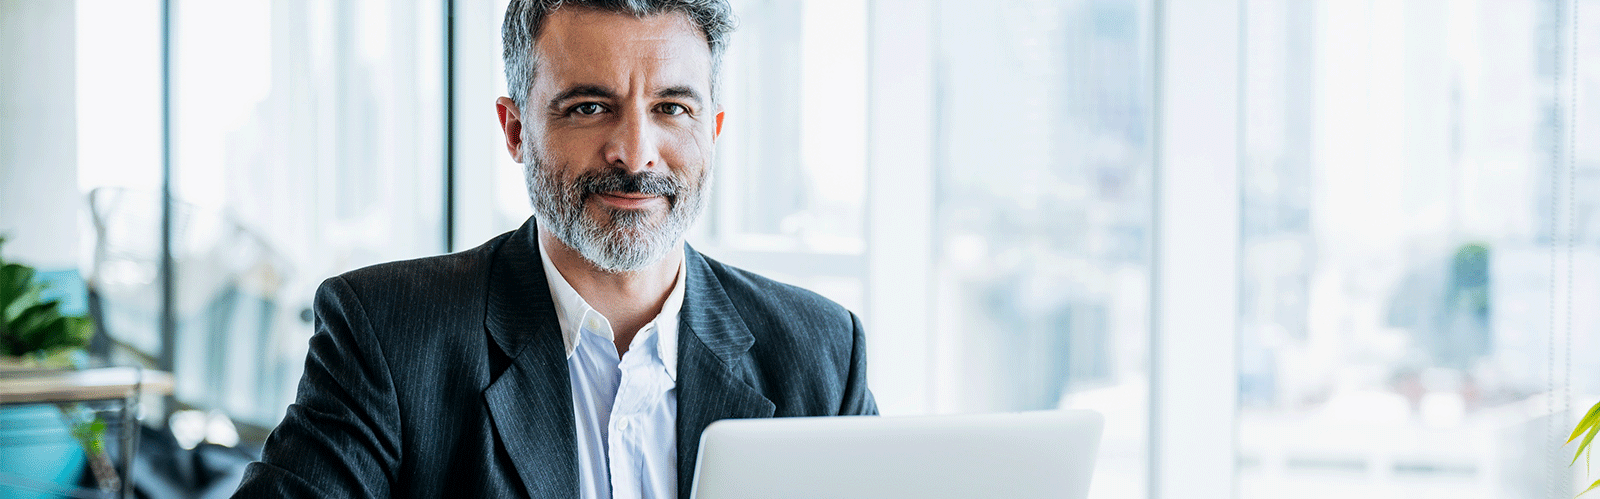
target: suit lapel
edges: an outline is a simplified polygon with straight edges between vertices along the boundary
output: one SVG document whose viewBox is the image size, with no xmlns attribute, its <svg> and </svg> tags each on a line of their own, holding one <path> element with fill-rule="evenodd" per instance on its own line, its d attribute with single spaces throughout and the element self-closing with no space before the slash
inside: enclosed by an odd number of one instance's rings
<svg viewBox="0 0 1600 499">
<path fill-rule="evenodd" d="M 575 425 L 564 345 L 539 255 L 534 223 L 531 217 L 497 252 L 489 278 L 485 329 L 510 363 L 483 393 L 500 443 L 504 447 L 531 497 L 576 497 L 579 488 Z M 744 354 L 756 342 L 709 265 L 697 251 L 685 248 L 688 281 L 678 337 L 678 417 L 676 425 L 680 498 L 689 498 L 702 431 L 715 420 L 772 417 L 776 406 L 753 387 L 744 372 Z"/>
<path fill-rule="evenodd" d="M 496 433 L 531 497 L 575 497 L 578 492 L 578 472 L 575 425 L 564 345 L 538 251 L 533 219 L 531 218 L 502 245 L 496 255 L 489 275 L 486 325 L 487 332 L 509 360 L 509 364 L 483 393 Z"/>
<path fill-rule="evenodd" d="M 710 424 L 719 419 L 764 418 L 774 415 L 775 405 L 752 386 L 737 368 L 745 366 L 743 355 L 756 342 L 704 257 L 691 248 L 685 248 L 688 283 L 682 311 L 678 341 L 679 360 L 677 385 L 678 409 L 677 427 L 678 485 L 681 499 L 689 499 L 698 453 L 700 434 Z"/>
</svg>

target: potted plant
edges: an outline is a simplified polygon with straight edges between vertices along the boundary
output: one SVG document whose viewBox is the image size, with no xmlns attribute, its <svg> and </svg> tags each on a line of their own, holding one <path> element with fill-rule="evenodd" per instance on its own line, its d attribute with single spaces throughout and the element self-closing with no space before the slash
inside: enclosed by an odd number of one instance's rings
<svg viewBox="0 0 1600 499">
<path fill-rule="evenodd" d="M 17 263 L 7 262 L 0 253 L 0 369 L 56 367 L 70 367 L 72 363 L 70 355 L 85 348 L 89 343 L 94 329 L 92 321 L 85 317 L 62 315 L 59 301 L 41 299 L 45 286 L 34 281 L 36 271 L 31 267 Z M 0 236 L 0 250 L 6 240 Z"/>
<path fill-rule="evenodd" d="M 68 368 L 76 367 L 81 351 L 88 345 L 94 330 L 93 322 L 86 317 L 63 315 L 60 301 L 43 298 L 44 285 L 35 281 L 36 271 L 32 267 L 7 261 L 0 254 L 0 375 L 10 372 Z M 84 463 L 88 462 L 97 480 L 103 483 L 116 478 L 104 449 L 105 423 L 81 410 L 74 404 L 43 404 L 0 407 L 0 438 L 19 437 L 39 445 L 8 448 L 0 447 L 0 462 L 10 463 L 8 472 L 41 481 L 70 484 L 74 482 Z M 6 241 L 0 236 L 0 248 Z"/>
</svg>

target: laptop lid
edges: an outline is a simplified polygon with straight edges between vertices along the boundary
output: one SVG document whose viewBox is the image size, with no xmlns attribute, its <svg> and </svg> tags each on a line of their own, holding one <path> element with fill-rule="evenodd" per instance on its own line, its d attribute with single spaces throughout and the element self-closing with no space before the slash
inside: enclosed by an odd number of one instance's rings
<svg viewBox="0 0 1600 499">
<path fill-rule="evenodd" d="M 711 424 L 702 435 L 693 487 L 694 499 L 939 498 L 1082 498 L 1086 497 L 1104 420 L 1096 411 L 1066 410 L 1001 414 L 899 417 L 848 417 L 723 420 Z"/>
</svg>

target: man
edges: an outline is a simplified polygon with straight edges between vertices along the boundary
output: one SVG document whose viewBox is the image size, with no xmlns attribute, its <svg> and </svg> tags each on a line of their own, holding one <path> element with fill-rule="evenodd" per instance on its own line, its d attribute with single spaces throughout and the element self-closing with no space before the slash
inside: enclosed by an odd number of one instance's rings
<svg viewBox="0 0 1600 499">
<path fill-rule="evenodd" d="M 877 413 L 865 380 L 862 330 L 856 316 L 823 297 L 710 260 L 682 243 L 683 232 L 705 207 L 713 150 L 724 117 L 713 84 L 732 15 L 722 0 L 512 1 L 504 26 L 507 77 L 513 96 L 496 102 L 509 153 L 525 165 L 535 216 L 520 229 L 458 254 L 373 266 L 327 280 L 316 293 L 317 326 L 296 401 L 266 444 L 261 462 L 251 464 L 237 497 L 415 497 L 688 498 L 701 431 L 716 419 Z"/>
</svg>

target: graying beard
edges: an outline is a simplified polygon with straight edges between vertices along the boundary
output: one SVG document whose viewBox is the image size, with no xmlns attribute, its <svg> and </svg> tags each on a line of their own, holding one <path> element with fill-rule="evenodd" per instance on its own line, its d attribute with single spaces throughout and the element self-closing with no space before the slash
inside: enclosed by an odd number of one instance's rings
<svg viewBox="0 0 1600 499">
<path fill-rule="evenodd" d="M 711 179 L 709 167 L 703 169 L 696 185 L 686 185 L 676 197 L 669 198 L 670 205 L 665 220 L 652 225 L 647 212 L 603 208 L 605 221 L 588 217 L 582 189 L 564 182 L 546 169 L 547 163 L 533 153 L 530 141 L 525 137 L 522 156 L 528 190 L 535 213 L 546 229 L 600 270 L 612 273 L 636 272 L 658 261 L 669 253 L 705 207 Z"/>
</svg>

